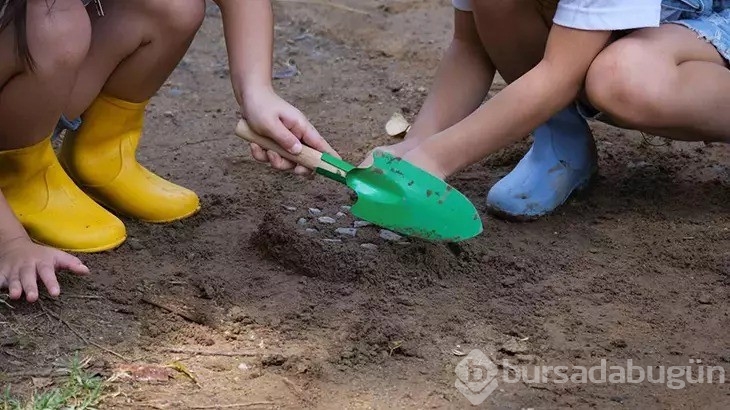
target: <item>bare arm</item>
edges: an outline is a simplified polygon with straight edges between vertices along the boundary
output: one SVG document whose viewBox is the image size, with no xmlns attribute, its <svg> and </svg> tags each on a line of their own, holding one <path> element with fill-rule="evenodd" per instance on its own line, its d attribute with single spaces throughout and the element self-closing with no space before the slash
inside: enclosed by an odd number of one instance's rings
<svg viewBox="0 0 730 410">
<path fill-rule="evenodd" d="M 274 91 L 272 83 L 272 71 L 274 27 L 273 11 L 270 0 L 215 0 L 221 9 L 233 88 L 236 99 L 240 106 L 243 117 L 255 131 L 262 135 L 273 139 L 292 154 L 300 154 L 303 144 L 324 152 L 339 156 L 310 123 L 303 113 L 279 97 Z M 273 152 L 264 150 L 256 144 L 251 144 L 252 155 L 260 162 L 269 162 L 275 169 L 286 170 L 294 168 L 297 174 L 308 174 L 309 170 L 294 164 Z"/>
<path fill-rule="evenodd" d="M 273 14 L 270 0 L 215 0 L 221 10 L 228 53 L 232 84 L 237 102 L 241 105 L 245 104 L 248 99 L 254 98 L 257 93 L 264 91 L 273 91 L 271 80 L 272 76 L 273 30 Z"/>
<path fill-rule="evenodd" d="M 409 133 L 408 138 L 422 139 L 442 131 L 460 121 L 477 109 L 487 95 L 495 74 L 495 69 L 483 47 L 477 31 L 473 13 L 455 10 L 454 21 L 454 34 L 452 42 L 445 52 L 436 74 L 433 86 Z"/>
<path fill-rule="evenodd" d="M 420 164 L 435 174 L 445 177 L 522 138 L 569 104 L 577 97 L 591 63 L 606 44 L 610 36 L 609 31 L 582 31 L 554 25 L 549 36 L 545 56 L 537 66 L 500 92 L 467 118 L 450 128 L 432 136 L 417 148 L 407 154 L 406 158 Z"/>
</svg>

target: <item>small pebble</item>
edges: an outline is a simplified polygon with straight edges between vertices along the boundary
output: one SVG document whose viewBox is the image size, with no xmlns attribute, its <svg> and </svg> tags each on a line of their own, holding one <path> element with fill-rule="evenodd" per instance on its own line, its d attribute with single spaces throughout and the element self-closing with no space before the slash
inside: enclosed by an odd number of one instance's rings
<svg viewBox="0 0 730 410">
<path fill-rule="evenodd" d="M 308 220 L 305 218 L 301 218 L 299 219 L 298 219 L 297 223 L 298 225 L 302 225 L 302 226 L 307 224 Z"/>
<path fill-rule="evenodd" d="M 390 241 L 398 241 L 402 239 L 402 236 L 388 230 L 382 229 L 379 234 L 380 238 Z"/>
<path fill-rule="evenodd" d="M 364 243 L 360 245 L 362 247 L 369 250 L 376 250 L 378 249 L 377 245 L 370 243 Z"/>
<path fill-rule="evenodd" d="M 366 221 L 356 221 L 353 223 L 353 227 L 356 228 L 361 228 L 366 227 L 371 225 L 371 223 Z"/>
<path fill-rule="evenodd" d="M 345 217 L 346 215 L 346 214 L 342 212 L 338 212 L 336 215 L 337 218 Z"/>
<path fill-rule="evenodd" d="M 318 231 L 317 229 L 313 228 L 306 228 L 306 232 L 311 233 L 317 233 Z"/>
<path fill-rule="evenodd" d="M 323 240 L 325 241 L 323 242 L 330 243 L 340 243 L 343 241 L 339 239 L 333 239 L 327 238 Z"/>
<path fill-rule="evenodd" d="M 174 117 L 174 113 L 171 111 L 166 111 L 165 113 L 164 111 L 164 116 L 170 118 Z"/>
<path fill-rule="evenodd" d="M 315 208 L 309 208 L 309 213 L 314 216 L 320 215 L 323 212 L 319 209 Z"/>
<path fill-rule="evenodd" d="M 698 298 L 698 302 L 701 304 L 712 304 L 712 299 L 710 295 L 706 293 L 702 293 Z"/>
<path fill-rule="evenodd" d="M 357 233 L 357 229 L 355 228 L 336 228 L 336 233 L 341 235 L 355 237 Z"/>
<path fill-rule="evenodd" d="M 333 224 L 336 222 L 335 219 L 334 219 L 330 217 L 324 216 L 319 218 L 318 217 L 319 222 L 325 224 Z"/>
<path fill-rule="evenodd" d="M 351 210 L 351 206 L 341 206 L 341 209 L 346 212 L 349 212 Z"/>
<path fill-rule="evenodd" d="M 291 206 L 283 205 L 283 208 L 288 211 L 295 211 L 298 209 L 295 207 Z"/>
<path fill-rule="evenodd" d="M 401 245 L 410 245 L 410 242 L 406 241 L 399 241 L 398 244 Z"/>
</svg>

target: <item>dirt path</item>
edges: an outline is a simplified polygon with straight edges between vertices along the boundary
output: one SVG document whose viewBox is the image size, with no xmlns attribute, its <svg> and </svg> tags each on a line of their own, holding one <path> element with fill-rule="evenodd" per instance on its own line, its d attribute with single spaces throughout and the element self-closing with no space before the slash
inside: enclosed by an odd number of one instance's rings
<svg viewBox="0 0 730 410">
<path fill-rule="evenodd" d="M 454 385 L 461 354 L 478 348 L 499 364 L 565 366 L 624 365 L 630 358 L 635 366 L 720 366 L 730 378 L 730 303 L 730 148 L 718 145 L 667 143 L 595 123 L 602 172 L 593 187 L 552 216 L 531 224 L 510 224 L 484 215 L 485 234 L 460 246 L 382 240 L 373 227 L 363 228 L 356 238 L 338 238 L 331 230 L 352 222 L 349 215 L 340 216 L 334 226 L 318 223 L 308 213 L 313 207 L 334 218 L 350 200 L 347 192 L 325 180 L 308 182 L 269 170 L 254 162 L 232 132 L 236 119 L 218 13 L 211 7 L 207 22 L 187 57 L 151 105 L 141 160 L 157 171 L 198 191 L 204 202 L 200 216 L 165 227 L 128 222 L 131 240 L 116 252 L 85 258 L 95 274 L 90 280 L 64 278 L 64 298 L 32 306 L 16 302 L 12 310 L 0 304 L 0 374 L 40 372 L 78 348 L 97 359 L 95 366 L 107 376 L 125 360 L 85 343 L 91 341 L 136 362 L 165 364 L 178 359 L 197 379 L 198 385 L 184 377 L 157 383 L 115 381 L 119 394 L 106 400 L 104 408 L 189 408 L 263 402 L 251 408 L 461 408 L 471 405 Z M 276 83 L 282 94 L 303 110 L 348 160 L 357 161 L 370 148 L 388 141 L 381 135 L 385 121 L 398 109 L 410 117 L 417 111 L 450 31 L 450 9 L 446 1 L 406 0 L 388 2 L 349 0 L 347 4 L 368 14 L 329 7 L 286 3 L 277 7 L 277 61 L 294 60 L 302 74 Z M 661 383 L 501 383 L 483 404 L 495 408 L 617 407 L 644 408 L 730 408 L 728 384 L 692 384 L 678 390 Z M 486 190 L 515 165 L 528 145 L 526 141 L 463 172 L 452 181 L 483 210 Z M 30 392 L 31 380 L 25 376 L 12 379 L 14 391 Z M 182 350 L 229 355 L 206 355 L 172 352 Z"/>
</svg>

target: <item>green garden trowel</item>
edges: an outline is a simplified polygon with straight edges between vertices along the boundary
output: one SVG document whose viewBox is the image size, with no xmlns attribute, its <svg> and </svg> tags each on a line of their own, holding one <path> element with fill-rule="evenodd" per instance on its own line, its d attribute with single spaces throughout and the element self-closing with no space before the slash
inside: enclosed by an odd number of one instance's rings
<svg viewBox="0 0 730 410">
<path fill-rule="evenodd" d="M 483 229 L 481 219 L 473 204 L 461 193 L 443 181 L 410 163 L 383 151 L 375 151 L 373 165 L 366 168 L 359 168 L 326 153 L 322 153 L 305 146 L 299 155 L 292 155 L 271 139 L 256 134 L 242 119 L 236 127 L 236 134 L 246 141 L 255 143 L 319 174 L 348 186 L 356 193 L 357 199 L 351 210 L 352 214 L 361 219 L 401 234 L 433 241 L 462 241 L 479 235 Z"/>
</svg>

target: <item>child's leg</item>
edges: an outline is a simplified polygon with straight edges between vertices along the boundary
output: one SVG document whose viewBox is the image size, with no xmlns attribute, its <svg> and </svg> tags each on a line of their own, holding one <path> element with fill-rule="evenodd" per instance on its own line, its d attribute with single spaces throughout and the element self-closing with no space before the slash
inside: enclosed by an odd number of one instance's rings
<svg viewBox="0 0 730 410">
<path fill-rule="evenodd" d="M 143 167 L 136 160 L 136 151 L 143 128 L 145 108 L 149 99 L 156 93 L 184 55 L 204 19 L 205 5 L 204 0 L 102 0 L 106 16 L 93 18 L 92 42 L 89 55 L 82 68 L 67 111 L 69 117 L 82 116 L 83 122 L 79 130 L 67 134 L 62 147 L 61 158 L 69 173 L 91 197 L 122 214 L 150 222 L 170 222 L 195 214 L 199 208 L 199 200 L 194 192 L 164 180 Z"/>
<path fill-rule="evenodd" d="M 23 61 L 16 53 L 14 30 L 12 24 L 0 33 L 0 149 L 4 150 L 27 147 L 47 138 L 54 128 L 68 99 L 79 68 L 89 47 L 90 26 L 86 12 L 78 0 L 57 0 L 51 6 L 47 1 L 29 0 L 27 4 L 27 40 L 35 65 L 33 72 L 23 65 Z"/>
<path fill-rule="evenodd" d="M 534 144 L 513 171 L 491 188 L 487 197 L 488 209 L 495 214 L 512 219 L 526 220 L 533 219 L 551 212 L 565 201 L 576 190 L 587 184 L 596 168 L 596 157 L 593 139 L 585 119 L 571 106 L 560 112 L 533 132 Z M 542 59 L 551 23 L 557 4 L 557 0 L 496 0 L 492 1 L 473 1 L 474 12 L 482 42 L 490 58 L 504 79 L 509 82 L 516 80 L 532 68 Z"/>
<path fill-rule="evenodd" d="M 89 54 L 79 74 L 79 79 L 73 91 L 71 103 L 65 112 L 71 119 L 80 116 L 101 92 L 121 100 L 138 103 L 147 101 L 156 93 L 178 64 L 187 51 L 204 18 L 205 12 L 205 2 L 201 0 L 102 0 L 106 16 L 98 17 L 92 9 L 93 34 Z"/>
<path fill-rule="evenodd" d="M 27 38 L 30 52 L 35 64 L 32 71 L 22 65 L 22 61 L 16 54 L 14 31 L 12 25 L 0 34 L 0 189 L 30 237 L 39 242 L 66 250 L 80 251 L 103 250 L 118 246 L 126 237 L 123 223 L 99 206 L 80 191 L 62 169 L 51 146 L 50 136 L 68 99 L 79 68 L 89 47 L 90 26 L 87 15 L 79 0 L 56 0 L 50 3 L 43 0 L 29 0 L 27 4 Z"/>
<path fill-rule="evenodd" d="M 605 113 L 620 126 L 644 131 L 653 134 L 683 140 L 721 141 L 730 142 L 730 118 L 726 115 L 730 107 L 730 71 L 724 58 L 712 44 L 698 37 L 696 33 L 680 25 L 668 24 L 660 27 L 640 30 L 614 43 L 598 56 L 590 69 L 586 83 L 587 96 L 594 106 Z M 730 21 L 726 21 L 725 25 L 730 28 Z"/>
</svg>

